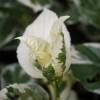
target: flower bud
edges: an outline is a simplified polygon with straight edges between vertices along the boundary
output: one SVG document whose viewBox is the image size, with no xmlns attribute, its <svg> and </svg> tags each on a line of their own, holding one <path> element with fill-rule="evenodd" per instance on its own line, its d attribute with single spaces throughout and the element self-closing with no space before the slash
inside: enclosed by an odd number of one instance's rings
<svg viewBox="0 0 100 100">
<path fill-rule="evenodd" d="M 36 78 L 44 78 L 44 77 L 51 81 L 58 77 L 62 77 L 65 71 L 68 71 L 70 64 L 70 38 L 69 33 L 66 28 L 64 24 L 64 21 L 70 16 L 65 16 L 58 18 L 56 14 L 53 12 L 49 10 L 44 10 L 44 12 L 37 18 L 35 22 L 34 22 L 29 26 L 28 27 L 25 32 L 23 36 L 16 38 L 19 39 L 21 41 L 17 51 L 19 63 L 23 66 L 24 70 L 25 68 L 29 69 L 28 68 L 30 69 L 25 71 L 28 73 L 30 73 L 31 76 Z M 37 77 L 33 74 L 36 71 L 37 71 Z M 49 19 L 50 17 L 51 22 L 46 19 Z M 24 62 L 24 58 L 25 60 L 27 62 Z M 24 50 L 24 53 L 22 51 Z M 24 55 L 28 55 L 26 56 Z M 23 57 L 23 61 L 22 59 Z M 31 72 L 33 71 L 33 73 Z"/>
</svg>

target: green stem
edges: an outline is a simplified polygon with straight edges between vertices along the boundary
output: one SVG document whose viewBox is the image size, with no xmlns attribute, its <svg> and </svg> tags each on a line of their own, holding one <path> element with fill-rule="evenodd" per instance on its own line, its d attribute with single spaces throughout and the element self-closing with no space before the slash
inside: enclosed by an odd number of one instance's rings
<svg viewBox="0 0 100 100">
<path fill-rule="evenodd" d="M 52 99 L 55 100 L 60 100 L 60 93 L 58 83 L 57 81 L 53 81 L 50 85 L 49 83 L 49 86 L 48 86 L 51 93 Z"/>
<path fill-rule="evenodd" d="M 60 93 L 58 92 L 60 92 L 59 89 L 59 88 L 57 80 L 55 80 L 53 84 L 53 86 L 55 93 L 55 100 L 60 100 Z"/>
</svg>

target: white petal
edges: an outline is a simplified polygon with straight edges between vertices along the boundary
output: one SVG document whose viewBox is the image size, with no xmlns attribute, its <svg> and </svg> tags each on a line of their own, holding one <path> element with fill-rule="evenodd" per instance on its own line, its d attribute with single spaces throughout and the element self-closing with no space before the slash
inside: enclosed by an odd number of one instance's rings
<svg viewBox="0 0 100 100">
<path fill-rule="evenodd" d="M 71 56 L 70 52 L 70 48 L 71 42 L 70 44 L 71 40 L 70 42 L 70 36 L 68 31 L 64 23 L 65 20 L 69 18 L 69 16 L 63 16 L 61 17 L 57 20 L 55 22 L 52 27 L 51 33 L 51 37 L 53 42 L 52 43 L 53 48 L 53 52 L 52 56 L 53 54 L 53 59 L 55 59 L 54 61 L 58 62 L 56 59 L 59 53 L 61 52 L 62 44 L 62 37 L 60 33 L 62 32 L 64 34 L 64 38 L 66 50 L 66 71 L 69 69 L 71 61 L 70 63 L 70 56 Z"/>
<path fill-rule="evenodd" d="M 21 37 L 16 38 L 19 39 L 21 41 L 28 47 L 32 54 L 31 54 L 34 62 L 36 59 L 37 59 L 40 65 L 45 66 L 49 64 L 47 63 L 49 63 L 51 58 L 51 54 L 50 45 L 45 41 L 40 38 L 35 37 L 31 36 L 26 36 L 28 37 L 23 36 Z"/>
<path fill-rule="evenodd" d="M 70 35 L 67 29 L 67 28 L 64 23 L 62 23 L 62 31 L 64 35 L 65 43 L 66 41 L 66 46 L 70 47 L 71 43 L 71 40 Z M 61 19 L 60 20 L 63 22 L 66 20 L 70 17 L 68 16 L 63 16 L 59 18 Z"/>
<path fill-rule="evenodd" d="M 62 22 L 63 22 L 70 18 L 70 16 L 62 16 L 58 19 Z"/>
<path fill-rule="evenodd" d="M 71 40 L 70 35 L 65 25 L 63 23 L 62 30 L 62 31 L 64 35 L 65 44 L 66 48 L 66 70 L 67 72 L 69 68 L 71 63 L 71 51 L 70 53 L 71 49 L 70 51 L 71 47 Z"/>
<path fill-rule="evenodd" d="M 33 67 L 33 59 L 31 54 L 32 54 L 29 48 L 22 42 L 21 42 L 17 50 L 17 54 L 18 60 L 21 66 L 22 68 L 23 66 L 23 68 L 28 74 L 34 78 L 43 78 L 42 73 L 42 72 L 38 70 L 34 65 Z"/>
<path fill-rule="evenodd" d="M 48 41 L 50 40 L 49 37 L 49 32 L 51 28 L 52 25 L 57 18 L 57 15 L 53 12 L 49 10 L 45 9 L 40 15 L 32 24 L 28 26 L 24 34 L 24 36 L 33 36 L 41 38 Z M 20 64 L 29 75 L 35 78 L 43 78 L 42 73 L 42 72 L 38 70 L 35 66 L 34 67 L 32 63 L 33 63 L 32 59 L 33 61 L 30 49 L 22 42 L 20 42 L 20 43 L 17 50 L 17 54 L 18 60 Z"/>
<path fill-rule="evenodd" d="M 62 74 L 63 68 L 62 70 L 61 64 L 62 66 L 61 62 L 60 64 L 58 59 L 57 59 L 60 52 L 61 52 L 62 44 L 63 46 L 62 41 L 62 37 L 60 33 L 61 33 L 61 26 L 58 21 L 58 19 L 54 24 L 51 31 L 51 36 L 52 44 L 51 42 L 52 54 L 52 63 L 55 70 L 57 76 L 61 76 Z"/>
<path fill-rule="evenodd" d="M 33 36 L 41 38 L 49 42 L 50 42 L 50 38 L 49 35 L 51 28 L 53 24 L 58 18 L 56 14 L 56 13 L 53 12 L 47 9 L 45 9 L 39 16 L 32 24 L 28 26 L 24 34 L 25 35 L 33 35 Z"/>
</svg>

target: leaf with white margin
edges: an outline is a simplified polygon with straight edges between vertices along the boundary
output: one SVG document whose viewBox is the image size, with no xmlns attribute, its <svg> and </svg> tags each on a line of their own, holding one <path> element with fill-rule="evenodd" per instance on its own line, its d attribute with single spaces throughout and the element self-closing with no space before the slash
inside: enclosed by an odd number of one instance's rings
<svg viewBox="0 0 100 100">
<path fill-rule="evenodd" d="M 84 86 L 86 88 L 89 90 L 92 90 L 100 88 L 100 44 L 98 43 L 88 43 L 84 44 L 75 46 L 74 52 L 72 56 L 72 63 L 71 68 L 74 74 L 80 81 Z"/>
<path fill-rule="evenodd" d="M 41 87 L 35 83 L 31 84 L 16 84 L 10 85 L 0 91 L 0 100 L 16 100 L 14 99 L 23 100 L 49 100 L 49 96 L 47 92 Z"/>
<path fill-rule="evenodd" d="M 17 63 L 13 63 L 15 64 L 12 64 L 4 66 L 2 66 L 6 68 L 3 68 L 0 74 L 0 82 L 1 88 L 3 88 L 11 84 L 18 83 L 26 83 L 32 81 L 31 77 L 27 75 Z"/>
</svg>

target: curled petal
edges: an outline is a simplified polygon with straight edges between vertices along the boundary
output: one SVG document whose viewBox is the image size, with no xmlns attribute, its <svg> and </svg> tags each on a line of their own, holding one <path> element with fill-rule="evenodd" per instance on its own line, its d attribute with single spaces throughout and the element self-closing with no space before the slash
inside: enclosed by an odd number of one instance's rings
<svg viewBox="0 0 100 100">
<path fill-rule="evenodd" d="M 66 67 L 65 71 L 68 71 L 69 68 L 71 63 L 71 49 L 70 51 L 71 47 L 71 39 L 68 31 L 65 25 L 63 23 L 62 28 L 62 32 L 64 33 L 64 37 L 66 50 Z"/>
<path fill-rule="evenodd" d="M 61 17 L 57 20 L 55 22 L 52 27 L 51 31 L 51 35 L 52 45 L 51 43 L 52 47 L 52 52 L 53 62 L 56 66 L 57 65 L 55 68 L 56 71 L 58 67 L 57 66 L 62 66 L 62 63 L 65 63 L 66 68 L 66 72 L 69 68 L 70 64 L 70 38 L 68 30 L 67 31 L 65 24 L 64 26 L 64 21 L 68 18 L 70 17 L 68 16 L 63 16 Z M 58 73 L 60 74 L 61 70 L 60 69 Z M 64 64 L 63 65 L 64 67 Z"/>
</svg>

